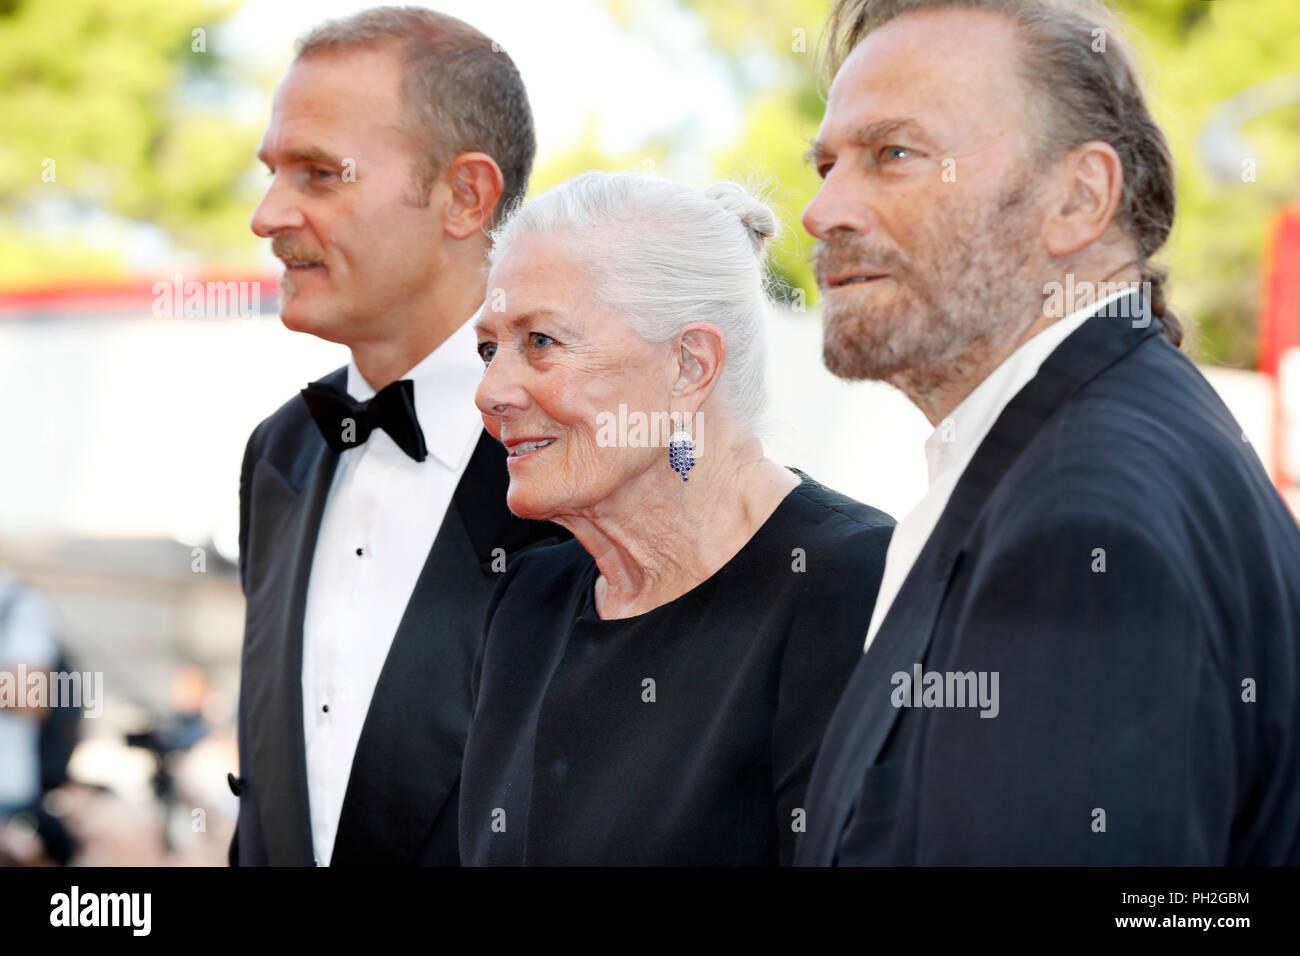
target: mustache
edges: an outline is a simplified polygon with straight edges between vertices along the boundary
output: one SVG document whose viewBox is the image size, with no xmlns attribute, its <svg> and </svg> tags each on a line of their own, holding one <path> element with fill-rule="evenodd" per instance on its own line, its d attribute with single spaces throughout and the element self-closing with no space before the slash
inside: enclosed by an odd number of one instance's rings
<svg viewBox="0 0 1300 956">
<path fill-rule="evenodd" d="M 827 276 L 864 268 L 890 272 L 908 272 L 908 262 L 898 250 L 876 244 L 854 233 L 845 232 L 832 234 L 828 239 L 818 242 L 812 250 L 811 261 L 818 286 L 825 291 L 827 287 Z"/>
<path fill-rule="evenodd" d="M 323 256 L 317 252 L 308 250 L 305 246 L 299 245 L 292 237 L 275 237 L 272 242 L 272 254 L 281 260 L 294 260 L 310 262 L 322 262 Z"/>
</svg>

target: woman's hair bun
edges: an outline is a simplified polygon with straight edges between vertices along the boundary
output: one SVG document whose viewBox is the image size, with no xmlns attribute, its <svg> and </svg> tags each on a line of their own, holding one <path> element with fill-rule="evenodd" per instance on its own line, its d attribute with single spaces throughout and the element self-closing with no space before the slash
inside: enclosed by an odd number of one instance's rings
<svg viewBox="0 0 1300 956">
<path fill-rule="evenodd" d="M 767 205 L 753 196 L 742 186 L 734 182 L 718 182 L 705 189 L 704 195 L 713 200 L 738 217 L 741 223 L 749 233 L 755 253 L 761 255 L 765 247 L 765 241 L 776 234 L 778 225 L 775 215 Z"/>
</svg>

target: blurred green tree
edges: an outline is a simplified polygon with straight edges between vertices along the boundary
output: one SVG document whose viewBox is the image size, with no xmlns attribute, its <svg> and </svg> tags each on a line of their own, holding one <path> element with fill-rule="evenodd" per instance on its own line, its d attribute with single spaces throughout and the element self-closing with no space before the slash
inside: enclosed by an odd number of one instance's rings
<svg viewBox="0 0 1300 956">
<path fill-rule="evenodd" d="M 60 278 L 120 277 L 126 264 L 118 244 L 94 244 L 76 235 L 77 225 L 49 229 L 50 220 L 80 223 L 93 211 L 161 227 L 177 245 L 211 258 L 256 248 L 248 228 L 248 177 L 259 129 L 232 121 L 223 106 L 231 85 L 223 58 L 213 45 L 213 27 L 228 17 L 237 4 L 185 0 L 0 0 L 0 254 L 0 285 L 13 286 Z"/>
<path fill-rule="evenodd" d="M 1201 360 L 1235 367 L 1254 368 L 1257 363 L 1257 336 L 1262 260 L 1270 221 L 1277 209 L 1300 201 L 1300 101 L 1250 120 L 1240 131 L 1244 139 L 1227 147 L 1226 165 L 1237 169 L 1233 179 L 1216 180 L 1202 155 L 1197 141 L 1216 108 L 1230 97 L 1261 82 L 1300 71 L 1300 4 L 1291 0 L 1204 3 L 1200 0 L 1124 0 L 1118 7 L 1135 29 L 1131 37 L 1142 54 L 1156 115 L 1166 132 L 1176 161 L 1180 207 L 1173 234 L 1163 256 L 1172 268 L 1171 301 L 1196 321 L 1198 333 L 1193 352 Z"/>
</svg>

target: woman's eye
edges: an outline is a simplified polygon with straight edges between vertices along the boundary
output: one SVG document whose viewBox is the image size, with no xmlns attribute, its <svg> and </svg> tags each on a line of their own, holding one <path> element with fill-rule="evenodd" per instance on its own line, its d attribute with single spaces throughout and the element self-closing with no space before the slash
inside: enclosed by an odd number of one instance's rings
<svg viewBox="0 0 1300 956">
<path fill-rule="evenodd" d="M 478 346 L 478 353 L 485 365 L 490 363 L 495 354 L 497 347 L 495 343 L 489 342 L 481 342 Z"/>
<path fill-rule="evenodd" d="M 555 342 L 552 338 L 542 333 L 533 332 L 529 334 L 532 345 L 539 350 L 544 349 Z"/>
</svg>

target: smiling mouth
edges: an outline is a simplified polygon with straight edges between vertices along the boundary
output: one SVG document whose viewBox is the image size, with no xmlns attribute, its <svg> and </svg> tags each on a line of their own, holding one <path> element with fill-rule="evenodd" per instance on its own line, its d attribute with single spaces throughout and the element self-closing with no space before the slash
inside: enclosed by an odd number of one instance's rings
<svg viewBox="0 0 1300 956">
<path fill-rule="evenodd" d="M 521 458 L 531 453 L 546 447 L 554 443 L 555 439 L 551 438 L 537 440 L 523 441 L 509 447 L 509 458 L 514 459 Z"/>
</svg>

